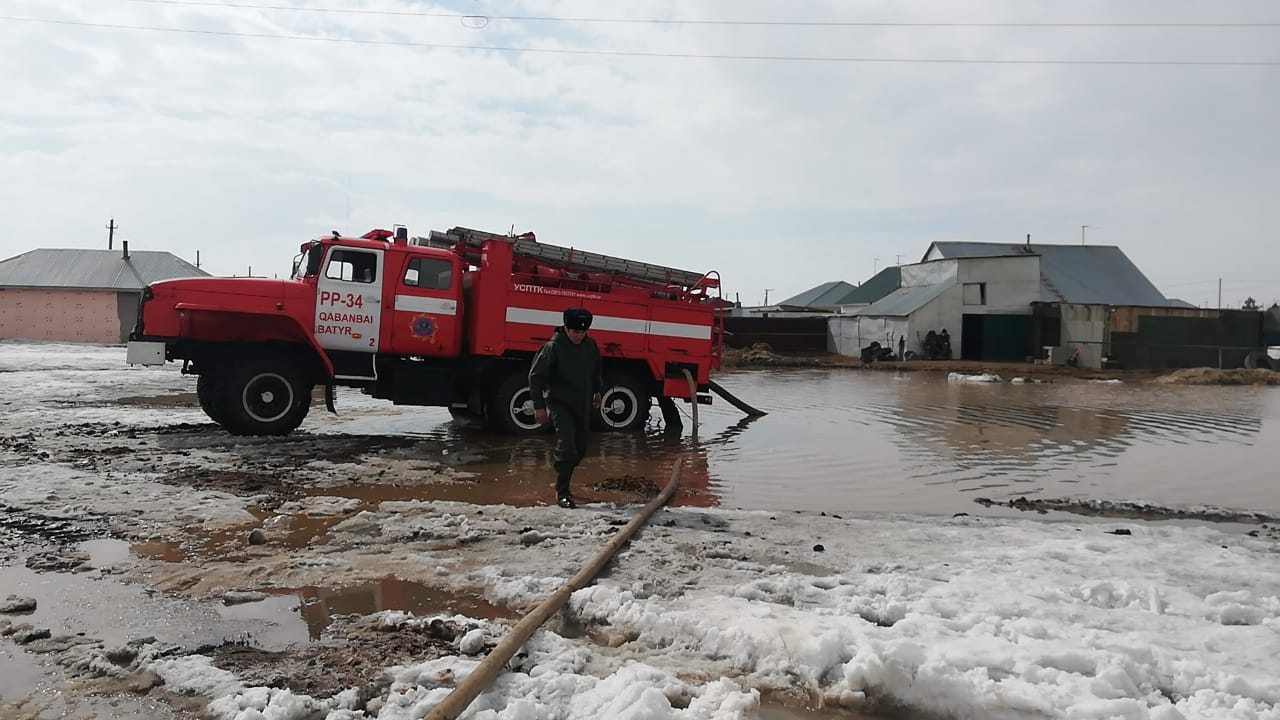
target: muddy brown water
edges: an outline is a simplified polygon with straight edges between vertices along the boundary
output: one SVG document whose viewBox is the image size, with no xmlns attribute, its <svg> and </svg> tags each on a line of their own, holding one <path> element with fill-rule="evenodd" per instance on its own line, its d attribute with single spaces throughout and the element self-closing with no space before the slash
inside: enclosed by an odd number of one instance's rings
<svg viewBox="0 0 1280 720">
<path fill-rule="evenodd" d="M 1114 384 L 1065 378 L 1047 383 L 960 383 L 943 374 L 791 369 L 730 371 L 717 376 L 721 385 L 770 414 L 751 421 L 723 402 L 701 407 L 698 443 L 690 438 L 689 420 L 680 436 L 663 433 L 657 423 L 645 434 L 595 435 L 589 456 L 574 476 L 575 491 L 589 500 L 632 502 L 664 485 L 679 454 L 689 453 L 678 504 L 753 509 L 842 512 L 1001 513 L 973 502 L 981 496 L 1002 503 L 1021 497 L 1146 502 L 1175 507 L 1208 505 L 1280 513 L 1280 487 L 1272 481 L 1280 464 L 1280 389 L 1261 387 L 1198 387 L 1135 383 Z M 550 437 L 511 439 L 458 427 L 441 412 L 422 410 L 399 426 L 426 443 L 410 451 L 445 463 L 472 475 L 464 481 L 432 486 L 350 485 L 321 491 L 373 501 L 416 497 L 490 503 L 538 504 L 551 500 Z"/>
</svg>

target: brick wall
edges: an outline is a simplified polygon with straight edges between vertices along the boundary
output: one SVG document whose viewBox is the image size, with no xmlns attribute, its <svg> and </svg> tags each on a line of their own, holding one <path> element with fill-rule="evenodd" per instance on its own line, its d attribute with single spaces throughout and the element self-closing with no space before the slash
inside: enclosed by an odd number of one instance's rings
<svg viewBox="0 0 1280 720">
<path fill-rule="evenodd" d="M 121 342 L 120 331 L 121 323 L 118 312 L 116 293 L 108 291 L 60 290 L 0 288 L 0 339 L 20 339 L 112 344 Z"/>
</svg>

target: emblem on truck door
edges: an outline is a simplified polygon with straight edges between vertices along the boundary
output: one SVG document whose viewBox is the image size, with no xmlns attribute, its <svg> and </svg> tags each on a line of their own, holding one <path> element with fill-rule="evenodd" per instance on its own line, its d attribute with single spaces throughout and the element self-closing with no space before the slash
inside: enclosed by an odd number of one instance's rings
<svg viewBox="0 0 1280 720">
<path fill-rule="evenodd" d="M 422 313 L 414 316 L 412 320 L 411 329 L 413 335 L 419 339 L 433 343 L 437 325 L 435 319 L 428 314 Z"/>
</svg>

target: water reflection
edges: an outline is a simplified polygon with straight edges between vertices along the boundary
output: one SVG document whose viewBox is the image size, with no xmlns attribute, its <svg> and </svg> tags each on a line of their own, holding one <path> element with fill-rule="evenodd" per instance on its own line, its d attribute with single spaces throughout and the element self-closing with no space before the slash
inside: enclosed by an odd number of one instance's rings
<svg viewBox="0 0 1280 720">
<path fill-rule="evenodd" d="M 285 597 L 295 596 L 301 599 L 300 618 L 305 623 L 309 638 L 314 641 L 322 638 L 324 630 L 330 626 L 337 615 L 366 615 L 389 610 L 405 611 L 417 616 L 462 614 L 470 617 L 494 620 L 515 617 L 510 609 L 494 605 L 478 595 L 447 591 L 394 577 L 387 577 L 377 581 L 339 588 L 324 588 L 312 586 L 285 589 L 273 588 L 265 591 L 271 595 Z"/>
<path fill-rule="evenodd" d="M 649 499 L 644 493 L 618 491 L 638 478 L 656 489 L 664 486 L 677 457 L 688 458 L 676 504 L 756 509 L 950 513 L 974 510 L 973 496 L 1009 499 L 1020 495 L 1144 501 L 1176 505 L 1211 504 L 1258 510 L 1280 510 L 1280 492 L 1269 479 L 1280 458 L 1280 389 L 1099 384 L 1069 379 L 1047 384 L 973 384 L 949 382 L 944 374 L 871 372 L 851 370 L 747 370 L 720 374 L 719 383 L 770 414 L 750 420 L 723 402 L 700 410 L 700 435 L 666 433 L 656 422 L 647 434 L 595 434 L 589 455 L 574 476 L 575 491 L 602 502 L 637 503 Z M 550 504 L 553 497 L 552 435 L 517 439 L 489 435 L 442 420 L 433 424 L 413 423 L 419 439 L 400 445 L 374 445 L 373 455 L 410 462 L 443 462 L 460 472 L 458 481 L 431 484 L 353 485 L 336 493 L 371 499 L 445 499 L 479 503 Z"/>
<path fill-rule="evenodd" d="M 728 374 L 720 381 L 734 392 L 770 411 L 759 423 L 731 436 L 713 455 L 712 485 L 729 505 L 775 509 L 893 510 L 941 513 L 972 510 L 969 499 L 979 491 L 991 497 L 1029 495 L 1140 499 L 1173 504 L 1224 504 L 1265 509 L 1280 506 L 1280 495 L 1264 477 L 1280 456 L 1276 421 L 1280 414 L 1280 393 L 1266 388 L 1222 388 L 1113 385 L 1071 381 L 1048 384 L 973 384 L 949 382 L 939 374 L 820 371 L 750 371 Z M 722 412 L 704 413 L 704 419 L 733 417 Z"/>
</svg>

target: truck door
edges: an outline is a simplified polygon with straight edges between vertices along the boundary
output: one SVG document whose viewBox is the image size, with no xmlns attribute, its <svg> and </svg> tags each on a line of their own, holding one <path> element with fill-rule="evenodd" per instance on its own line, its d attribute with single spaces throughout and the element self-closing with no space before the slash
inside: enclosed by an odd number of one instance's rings
<svg viewBox="0 0 1280 720">
<path fill-rule="evenodd" d="M 317 282 L 317 297 L 315 321 L 315 333 L 318 344 L 328 350 L 338 376 L 374 378 L 373 357 L 379 351 L 384 254 L 381 250 L 334 247 L 330 252 L 323 271 Z"/>
<path fill-rule="evenodd" d="M 393 312 L 389 330 L 390 346 L 384 346 L 384 352 L 427 357 L 455 357 L 460 354 L 462 324 L 460 270 L 456 256 L 442 254 L 438 257 L 411 255 L 406 258 L 403 271 L 396 280 Z"/>
</svg>

